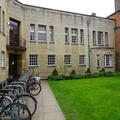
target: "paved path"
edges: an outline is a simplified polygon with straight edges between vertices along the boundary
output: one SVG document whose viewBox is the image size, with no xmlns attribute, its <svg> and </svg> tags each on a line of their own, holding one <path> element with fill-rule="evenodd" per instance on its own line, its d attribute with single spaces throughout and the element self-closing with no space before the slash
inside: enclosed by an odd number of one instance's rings
<svg viewBox="0 0 120 120">
<path fill-rule="evenodd" d="M 60 109 L 60 108 L 57 103 L 55 98 L 49 86 L 48 85 L 47 81 L 41 81 L 42 87 L 42 92 L 36 97 L 38 102 L 38 106 L 36 114 L 34 116 L 33 120 L 65 120 L 64 116 Z"/>
</svg>

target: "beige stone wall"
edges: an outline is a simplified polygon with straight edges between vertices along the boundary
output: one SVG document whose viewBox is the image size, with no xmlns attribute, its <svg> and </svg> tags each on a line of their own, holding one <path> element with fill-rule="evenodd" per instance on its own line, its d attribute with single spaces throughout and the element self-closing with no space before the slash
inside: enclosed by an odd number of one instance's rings
<svg viewBox="0 0 120 120">
<path fill-rule="evenodd" d="M 90 48 L 92 48 L 91 59 L 91 70 L 94 71 L 98 71 L 95 64 L 94 64 L 96 60 L 95 55 L 100 53 L 101 57 L 101 62 L 103 61 L 103 57 L 107 52 L 113 55 L 114 58 L 114 30 L 113 32 L 114 25 L 114 21 L 107 19 L 96 17 L 85 15 L 67 12 L 49 9 L 37 7 L 32 6 L 24 5 L 13 0 L 7 0 L 7 4 L 8 11 L 6 23 L 9 21 L 9 17 L 17 20 L 21 22 L 20 30 L 20 34 L 21 38 L 27 40 L 27 49 L 25 53 L 23 53 L 22 66 L 24 68 L 29 68 L 29 55 L 32 54 L 37 54 L 38 56 L 38 67 L 34 67 L 35 74 L 38 74 L 44 78 L 46 78 L 46 76 L 52 72 L 55 67 L 58 69 L 59 73 L 68 73 L 72 71 L 73 69 L 78 73 L 84 73 L 89 66 L 88 45 L 88 41 L 90 41 Z M 109 34 L 109 45 L 108 47 L 104 46 L 100 47 L 101 46 L 95 46 L 97 47 L 92 46 L 92 32 L 93 30 L 98 31 L 108 32 Z M 46 25 L 47 29 L 47 41 L 46 43 L 42 43 L 38 42 L 38 25 Z M 71 43 L 71 28 L 75 28 L 78 29 L 78 44 L 75 44 L 75 45 Z M 35 24 L 36 28 L 36 42 L 30 42 L 30 24 Z M 54 67 L 49 67 L 48 64 L 48 55 L 52 55 L 56 55 L 56 66 Z M 70 66 L 66 68 L 64 66 L 64 55 L 71 55 L 72 57 L 72 66 Z M 49 38 L 49 26 L 53 26 L 54 28 L 54 43 L 50 43 Z M 69 44 L 65 44 L 64 33 L 65 26 L 69 28 Z M 84 66 L 80 66 L 79 63 L 79 55 L 85 55 L 86 57 L 86 65 Z M 80 45 L 80 29 L 84 29 L 84 45 Z M 9 27 L 7 24 L 6 27 L 7 34 L 9 37 Z M 111 70 L 114 71 L 115 67 L 114 65 L 113 68 L 107 68 L 107 70 Z M 104 67 L 102 63 L 100 68 Z M 88 20 L 89 22 L 89 27 L 88 24 Z M 113 58 L 113 62 L 114 64 L 114 60 Z M 7 60 L 7 64 L 8 66 L 8 62 Z M 5 44 L 4 47 L 5 49 Z M 97 49 L 100 48 L 102 49 Z"/>
<path fill-rule="evenodd" d="M 7 58 L 6 55 L 7 57 L 6 49 L 7 37 L 8 39 L 7 32 L 7 26 L 8 28 L 7 19 L 7 13 L 8 9 L 7 11 L 7 5 L 6 0 L 2 0 L 0 1 L 1 15 L 1 24 L 0 28 L 1 26 L 0 37 L 0 83 L 6 80 L 7 76 L 7 68 L 8 70 L 7 62 Z M 5 52 L 5 67 L 3 67 L 5 68 L 1 67 L 1 53 L 2 51 Z M 3 20 L 2 11 L 4 11 L 4 16 L 5 14 L 4 19 L 4 33 L 3 30 L 3 25 L 2 18 Z"/>
</svg>

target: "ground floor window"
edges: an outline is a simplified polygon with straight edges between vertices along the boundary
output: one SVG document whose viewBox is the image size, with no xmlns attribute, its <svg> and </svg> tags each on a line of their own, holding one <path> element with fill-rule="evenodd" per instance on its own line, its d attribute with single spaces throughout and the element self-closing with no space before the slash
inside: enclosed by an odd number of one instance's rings
<svg viewBox="0 0 120 120">
<path fill-rule="evenodd" d="M 55 66 L 55 55 L 48 55 L 48 66 Z"/>
<path fill-rule="evenodd" d="M 80 55 L 79 58 L 79 65 L 85 65 L 85 55 Z"/>
<path fill-rule="evenodd" d="M 3 50 L 1 53 L 1 67 L 5 67 L 5 52 Z"/>
<path fill-rule="evenodd" d="M 107 67 L 111 67 L 112 65 L 112 55 L 105 55 L 105 66 Z"/>
<path fill-rule="evenodd" d="M 29 66 L 38 66 L 38 55 L 29 55 Z"/>
<path fill-rule="evenodd" d="M 71 65 L 71 55 L 65 55 L 64 58 L 64 64 L 69 65 Z"/>
</svg>

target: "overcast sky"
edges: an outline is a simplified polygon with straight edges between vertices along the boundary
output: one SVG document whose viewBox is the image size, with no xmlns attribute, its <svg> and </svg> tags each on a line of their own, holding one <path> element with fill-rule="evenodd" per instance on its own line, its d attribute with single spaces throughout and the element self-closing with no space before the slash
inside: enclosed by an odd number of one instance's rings
<svg viewBox="0 0 120 120">
<path fill-rule="evenodd" d="M 95 15 L 102 17 L 106 17 L 113 13 L 114 13 L 114 0 L 18 0 L 21 2 L 26 4 L 35 5 L 37 6 L 49 8 L 61 10 L 75 12 L 85 14 L 91 15 L 93 12 L 97 14 Z"/>
</svg>

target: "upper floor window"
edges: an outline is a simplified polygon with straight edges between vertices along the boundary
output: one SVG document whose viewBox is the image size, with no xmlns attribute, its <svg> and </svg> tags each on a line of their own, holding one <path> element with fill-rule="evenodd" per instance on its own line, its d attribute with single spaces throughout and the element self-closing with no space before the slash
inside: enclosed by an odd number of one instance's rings
<svg viewBox="0 0 120 120">
<path fill-rule="evenodd" d="M 69 65 L 71 65 L 71 55 L 65 55 L 64 58 L 64 64 Z"/>
<path fill-rule="evenodd" d="M 100 66 L 100 59 L 98 54 L 96 57 L 97 68 L 98 67 Z"/>
<path fill-rule="evenodd" d="M 55 55 L 48 55 L 48 66 L 55 66 Z"/>
<path fill-rule="evenodd" d="M 98 45 L 103 45 L 103 32 L 99 31 L 98 32 Z"/>
<path fill-rule="evenodd" d="M 1 54 L 1 67 L 5 67 L 5 52 L 2 51 Z"/>
<path fill-rule="evenodd" d="M 78 43 L 78 30 L 76 29 L 71 29 L 72 37 L 72 43 Z"/>
<path fill-rule="evenodd" d="M 95 47 L 96 43 L 96 31 L 93 31 L 92 35 L 93 37 L 93 44 Z"/>
<path fill-rule="evenodd" d="M 30 41 L 35 41 L 35 24 L 31 24 L 30 27 Z"/>
<path fill-rule="evenodd" d="M 69 43 L 69 32 L 68 28 L 65 28 L 65 43 Z"/>
<path fill-rule="evenodd" d="M 54 27 L 53 26 L 49 26 L 49 34 L 50 42 L 53 42 L 54 40 Z"/>
<path fill-rule="evenodd" d="M 39 25 L 38 28 L 38 41 L 40 41 L 45 42 L 46 40 L 46 26 L 44 25 Z"/>
<path fill-rule="evenodd" d="M 82 29 L 80 29 L 80 44 L 84 44 L 84 30 Z"/>
<path fill-rule="evenodd" d="M 80 55 L 79 58 L 79 65 L 85 65 L 85 55 Z"/>
<path fill-rule="evenodd" d="M 105 55 L 105 66 L 108 67 L 112 67 L 112 55 L 107 54 L 109 55 Z"/>
<path fill-rule="evenodd" d="M 105 44 L 107 47 L 108 43 L 108 32 L 105 32 Z"/>
<path fill-rule="evenodd" d="M 29 66 L 38 66 L 38 55 L 29 55 Z"/>
</svg>

